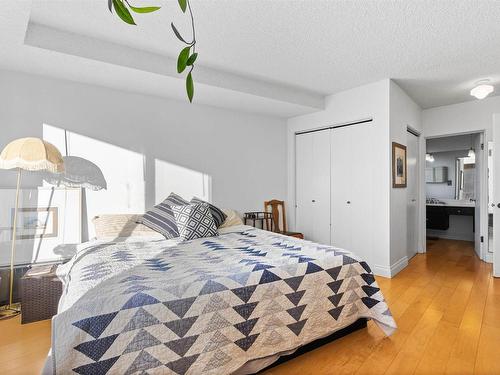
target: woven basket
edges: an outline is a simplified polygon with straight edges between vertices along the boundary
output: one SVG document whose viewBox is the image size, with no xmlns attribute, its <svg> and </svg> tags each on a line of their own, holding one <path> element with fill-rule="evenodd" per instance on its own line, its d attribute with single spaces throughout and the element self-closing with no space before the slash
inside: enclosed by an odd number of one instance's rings
<svg viewBox="0 0 500 375">
<path fill-rule="evenodd" d="M 62 284 L 55 272 L 58 265 L 53 265 L 49 267 L 43 265 L 44 269 L 40 266 L 33 266 L 21 279 L 21 292 L 22 324 L 49 319 L 53 316 L 57 314 L 58 303 L 62 293 Z"/>
</svg>

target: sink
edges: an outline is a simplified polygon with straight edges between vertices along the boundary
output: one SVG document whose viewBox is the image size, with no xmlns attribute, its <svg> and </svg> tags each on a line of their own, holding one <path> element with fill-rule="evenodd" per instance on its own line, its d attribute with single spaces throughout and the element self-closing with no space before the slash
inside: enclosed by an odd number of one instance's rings
<svg viewBox="0 0 500 375">
<path fill-rule="evenodd" d="M 433 198 L 427 198 L 426 200 L 426 204 L 431 205 L 445 205 L 446 203 L 437 199 Z"/>
<path fill-rule="evenodd" d="M 475 201 L 465 200 L 445 199 L 427 198 L 426 200 L 426 204 L 432 206 L 445 206 L 464 207 L 475 207 Z"/>
</svg>

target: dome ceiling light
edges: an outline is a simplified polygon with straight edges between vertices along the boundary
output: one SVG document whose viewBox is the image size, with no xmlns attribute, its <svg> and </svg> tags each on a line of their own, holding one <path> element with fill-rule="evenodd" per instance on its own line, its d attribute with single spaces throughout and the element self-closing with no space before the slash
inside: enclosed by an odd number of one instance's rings
<svg viewBox="0 0 500 375">
<path fill-rule="evenodd" d="M 478 99 L 483 99 L 485 98 L 494 91 L 494 87 L 491 85 L 489 80 L 481 80 L 475 84 L 475 87 L 470 91 L 470 95 L 473 96 Z"/>
</svg>

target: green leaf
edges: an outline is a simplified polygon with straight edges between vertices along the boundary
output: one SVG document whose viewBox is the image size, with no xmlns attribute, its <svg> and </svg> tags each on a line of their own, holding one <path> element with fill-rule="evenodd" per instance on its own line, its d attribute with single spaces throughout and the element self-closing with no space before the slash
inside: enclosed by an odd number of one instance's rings
<svg viewBox="0 0 500 375">
<path fill-rule="evenodd" d="M 161 7 L 154 6 L 148 7 L 134 7 L 129 4 L 130 9 L 136 13 L 151 13 L 156 11 L 160 9 Z"/>
<path fill-rule="evenodd" d="M 177 64 L 177 69 L 178 73 L 182 73 L 185 69 L 187 65 L 187 61 L 189 57 L 189 54 L 191 46 L 189 46 L 182 49 L 178 57 Z"/>
<path fill-rule="evenodd" d="M 192 100 L 194 95 L 194 85 L 192 75 L 190 71 L 186 79 L 186 89 L 189 100 L 192 104 Z"/>
<path fill-rule="evenodd" d="M 193 65 L 196 60 L 198 54 L 197 53 L 193 53 L 188 59 L 186 65 L 189 66 Z"/>
<path fill-rule="evenodd" d="M 173 23 L 172 21 L 171 26 L 173 31 L 177 38 L 182 42 L 186 44 L 191 44 L 187 42 L 181 35 Z"/>
<path fill-rule="evenodd" d="M 179 5 L 182 11 L 185 12 L 187 8 L 187 0 L 178 0 Z"/>
<path fill-rule="evenodd" d="M 116 12 L 119 17 L 125 22 L 132 25 L 136 25 L 134 20 L 129 11 L 125 6 L 121 0 L 113 0 L 113 4 Z"/>
</svg>

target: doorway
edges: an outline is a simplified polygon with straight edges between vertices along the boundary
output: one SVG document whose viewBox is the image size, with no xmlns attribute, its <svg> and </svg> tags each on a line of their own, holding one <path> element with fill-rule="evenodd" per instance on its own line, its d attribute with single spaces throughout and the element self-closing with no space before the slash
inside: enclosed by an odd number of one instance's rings
<svg viewBox="0 0 500 375">
<path fill-rule="evenodd" d="M 426 139 L 425 172 L 426 218 L 426 236 L 428 241 L 450 240 L 455 241 L 468 241 L 480 259 L 486 260 L 488 233 L 487 229 L 488 217 L 486 211 L 487 160 L 484 150 L 484 132 L 475 132 L 464 134 L 431 138 Z"/>
</svg>

